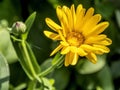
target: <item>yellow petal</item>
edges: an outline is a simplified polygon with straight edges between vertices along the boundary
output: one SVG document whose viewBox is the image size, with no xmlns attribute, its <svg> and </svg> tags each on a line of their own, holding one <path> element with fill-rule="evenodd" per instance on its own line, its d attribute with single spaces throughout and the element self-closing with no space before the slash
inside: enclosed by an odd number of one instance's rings
<svg viewBox="0 0 120 90">
<path fill-rule="evenodd" d="M 47 25 L 53 30 L 56 31 L 63 29 L 62 28 L 52 20 L 50 18 L 46 18 L 45 20 Z"/>
<path fill-rule="evenodd" d="M 106 39 L 100 42 L 98 42 L 98 44 L 103 45 L 111 45 L 112 44 L 112 40 L 108 38 L 106 38 Z"/>
<path fill-rule="evenodd" d="M 54 49 L 50 55 L 51 57 L 53 55 L 60 50 L 63 46 L 61 44 L 56 48 Z"/>
<path fill-rule="evenodd" d="M 94 52 L 100 49 L 96 48 L 98 47 L 94 47 L 90 45 L 84 44 L 79 47 L 81 48 L 87 52 L 90 53 L 90 52 Z"/>
<path fill-rule="evenodd" d="M 94 27 L 91 31 L 90 33 L 89 31 L 89 36 L 92 36 L 97 35 L 103 32 L 109 25 L 109 23 L 107 22 L 103 22 L 99 24 Z"/>
<path fill-rule="evenodd" d="M 63 15 L 63 13 L 61 9 L 62 9 L 61 6 L 57 6 L 56 12 L 57 16 L 59 19 L 60 21 L 62 19 Z"/>
<path fill-rule="evenodd" d="M 92 36 L 87 38 L 84 42 L 86 44 L 93 44 L 104 45 L 108 45 L 112 44 L 112 40 L 108 38 L 107 37 L 106 35 L 102 34 L 100 35 Z"/>
<path fill-rule="evenodd" d="M 61 54 L 66 54 L 70 51 L 70 47 L 68 45 L 67 47 L 63 47 L 61 51 Z"/>
<path fill-rule="evenodd" d="M 60 36 L 61 39 L 65 42 L 66 42 L 66 40 L 62 32 L 59 30 L 58 32 Z"/>
<path fill-rule="evenodd" d="M 71 28 L 69 23 L 71 22 L 69 18 L 71 18 L 71 15 L 69 15 L 70 12 L 69 7 L 68 9 L 65 5 L 62 9 L 63 9 L 63 16 L 60 22 L 61 22 L 61 25 L 63 29 L 63 33 L 66 38 L 67 33 L 71 31 Z"/>
<path fill-rule="evenodd" d="M 86 56 L 88 59 L 88 60 L 95 64 L 97 62 L 97 58 L 95 54 L 94 53 L 90 53 Z"/>
<path fill-rule="evenodd" d="M 94 42 L 94 44 L 103 45 L 107 46 L 108 45 L 112 44 L 112 40 L 108 38 L 106 38 L 103 40 Z"/>
<path fill-rule="evenodd" d="M 70 45 L 66 42 L 62 41 L 59 43 L 64 46 L 68 46 Z"/>
<path fill-rule="evenodd" d="M 69 21 L 68 17 L 70 17 L 68 13 L 69 12 L 70 12 L 69 8 L 65 6 L 64 5 L 62 9 L 59 5 L 56 10 L 57 15 L 61 24 L 62 30 L 62 34 L 63 32 L 64 37 L 66 37 L 67 32 L 70 31 L 69 23 L 68 19 Z M 67 13 L 67 14 L 66 15 L 66 13 Z"/>
<path fill-rule="evenodd" d="M 71 65 L 76 65 L 77 61 L 78 61 L 78 57 L 79 57 L 77 53 L 74 53 L 73 55 L 73 59 L 71 63 Z"/>
<path fill-rule="evenodd" d="M 72 13 L 70 9 L 68 7 L 64 6 L 63 7 L 62 9 L 64 13 L 63 16 L 64 14 L 63 19 L 64 23 L 66 19 L 66 26 L 63 27 L 66 27 L 66 30 L 67 28 L 70 33 L 73 29 L 73 22 Z"/>
<path fill-rule="evenodd" d="M 71 64 L 74 58 L 74 53 L 70 52 L 69 53 L 69 64 Z"/>
<path fill-rule="evenodd" d="M 99 35 L 93 36 L 91 36 L 87 38 L 85 38 L 87 39 L 83 42 L 87 44 L 91 44 L 105 40 L 107 36 L 103 34 Z"/>
<path fill-rule="evenodd" d="M 77 17 L 80 16 L 80 13 L 83 8 L 82 4 L 79 4 L 77 7 L 76 11 L 76 15 Z"/>
<path fill-rule="evenodd" d="M 73 25 L 73 29 L 72 27 L 73 31 L 75 26 L 76 21 L 76 17 L 74 3 L 71 7 L 71 10 L 73 22 L 72 21 Z"/>
<path fill-rule="evenodd" d="M 97 15 L 92 16 L 89 21 L 89 23 L 94 24 L 95 24 L 96 26 L 97 22 L 98 24 L 101 19 L 101 15 L 99 14 L 95 14 Z"/>
<path fill-rule="evenodd" d="M 71 65 L 75 65 L 78 59 L 78 55 L 71 52 L 70 52 L 66 54 L 65 59 L 65 66 L 67 66 L 71 64 Z"/>
<path fill-rule="evenodd" d="M 101 52 L 105 53 L 109 53 L 110 51 L 111 50 L 107 47 L 102 45 L 94 45 L 92 46 L 98 48 L 102 51 Z"/>
<path fill-rule="evenodd" d="M 88 9 L 84 17 L 84 21 L 85 23 L 93 16 L 94 12 L 94 7 L 93 9 L 92 7 Z"/>
<path fill-rule="evenodd" d="M 68 52 L 65 57 L 65 63 L 64 61 L 65 66 L 69 66 L 69 60 L 70 54 Z"/>
<path fill-rule="evenodd" d="M 70 50 L 72 53 L 77 53 L 78 55 L 83 56 L 87 55 L 87 54 L 83 49 L 79 47 L 80 48 L 73 46 L 72 47 L 71 45 Z"/>
<path fill-rule="evenodd" d="M 77 47 L 73 46 L 70 46 L 70 51 L 74 53 L 76 53 L 78 51 Z"/>
<path fill-rule="evenodd" d="M 49 31 L 44 31 L 44 34 L 49 38 L 53 40 L 61 40 L 59 34 L 54 33 Z"/>
<path fill-rule="evenodd" d="M 83 28 L 80 29 L 83 29 L 83 35 L 86 36 L 90 33 L 88 32 L 91 32 L 91 28 L 92 30 L 98 23 L 101 19 L 101 15 L 99 14 L 97 14 L 88 19 L 88 21 L 84 24 Z M 88 27 L 89 27 L 89 28 L 88 29 Z"/>
<path fill-rule="evenodd" d="M 76 22 L 75 27 L 74 27 L 76 31 L 81 32 L 82 31 L 81 28 L 83 25 L 83 19 L 86 9 L 82 8 L 81 4 L 80 6 L 77 7 L 76 18 Z"/>
<path fill-rule="evenodd" d="M 78 48 L 78 52 L 77 50 L 78 55 L 82 56 L 86 56 L 87 54 L 82 48 Z"/>
</svg>

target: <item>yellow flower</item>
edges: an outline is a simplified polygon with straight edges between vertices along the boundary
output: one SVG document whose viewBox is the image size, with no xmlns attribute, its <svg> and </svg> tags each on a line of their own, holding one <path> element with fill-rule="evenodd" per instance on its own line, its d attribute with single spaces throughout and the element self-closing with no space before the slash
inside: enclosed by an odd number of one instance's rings
<svg viewBox="0 0 120 90">
<path fill-rule="evenodd" d="M 106 53 L 107 53 L 110 51 L 108 47 L 105 47 L 112 43 L 111 39 L 107 38 L 108 37 L 104 34 L 100 34 L 109 26 L 109 23 L 105 21 L 104 22 L 100 22 L 101 18 L 101 15 L 99 14 L 95 14 L 94 16 L 94 8 L 89 8 L 86 12 L 86 10 L 81 4 L 77 6 L 76 11 L 74 5 L 71 6 L 71 8 L 69 8 L 66 6 L 60 7 L 62 6 L 58 6 L 56 10 L 57 15 L 59 19 L 61 25 L 56 24 L 54 21 L 49 18 L 46 18 L 46 22 L 49 27 L 54 31 L 52 32 L 45 30 L 44 33 L 47 37 L 53 40 L 59 40 L 60 42 L 60 44 L 55 48 L 51 54 L 52 55 L 61 50 L 61 54 L 65 55 L 65 66 L 74 65 L 77 63 L 79 56 L 81 57 L 85 57 L 93 63 L 97 63 L 97 59 L 96 55 L 100 55 Z"/>
</svg>

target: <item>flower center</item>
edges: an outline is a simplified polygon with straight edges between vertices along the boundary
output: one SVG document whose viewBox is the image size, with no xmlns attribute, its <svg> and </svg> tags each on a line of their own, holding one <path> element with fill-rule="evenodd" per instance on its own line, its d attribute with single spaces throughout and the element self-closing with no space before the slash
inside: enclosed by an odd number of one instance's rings
<svg viewBox="0 0 120 90">
<path fill-rule="evenodd" d="M 79 32 L 70 32 L 67 36 L 67 38 L 66 39 L 69 44 L 69 45 L 76 46 L 80 46 L 84 41 L 84 36 Z"/>
</svg>

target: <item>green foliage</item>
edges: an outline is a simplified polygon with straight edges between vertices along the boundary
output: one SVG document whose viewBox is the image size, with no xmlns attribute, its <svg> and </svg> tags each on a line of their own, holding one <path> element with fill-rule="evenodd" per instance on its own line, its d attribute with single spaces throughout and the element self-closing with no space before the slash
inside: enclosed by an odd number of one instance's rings
<svg viewBox="0 0 120 90">
<path fill-rule="evenodd" d="M 0 55 L 0 90 L 8 90 L 9 86 L 9 74 L 10 76 L 8 64 L 6 59 L 2 54 L 1 52 Z"/>
<path fill-rule="evenodd" d="M 21 59 L 19 60 L 22 66 L 26 73 L 32 81 L 36 76 L 36 74 L 40 72 L 40 67 L 37 62 L 33 52 L 32 51 L 29 45 L 25 40 L 27 39 L 27 36 L 34 21 L 36 14 L 37 13 L 33 13 L 32 15 L 28 17 L 28 18 L 25 22 L 25 23 L 27 27 L 27 28 L 26 32 L 22 34 L 20 40 L 19 38 L 15 38 L 13 35 L 13 40 L 16 41 L 18 40 L 18 42 L 14 44 L 18 44 L 16 46 L 16 51 L 19 56 L 17 56 Z"/>
<path fill-rule="evenodd" d="M 11 40 L 10 39 L 10 35 L 8 31 L 7 30 L 7 22 L 3 20 L 1 20 L 0 29 L 0 51 L 5 57 L 9 63 L 12 63 L 17 61 L 17 56 L 12 44 Z"/>
<path fill-rule="evenodd" d="M 26 27 L 27 27 L 26 31 L 23 35 L 22 33 L 22 37 L 25 41 L 26 40 L 29 32 L 31 28 L 36 16 L 36 12 L 34 12 L 34 14 L 33 12 L 25 22 Z"/>
<path fill-rule="evenodd" d="M 99 71 L 95 73 L 91 74 L 85 74 L 87 75 L 81 74 L 76 74 L 76 80 L 78 85 L 82 86 L 82 89 L 85 90 L 99 90 L 98 88 L 102 88 L 100 90 L 110 90 L 114 90 L 114 88 L 111 75 L 109 67 L 107 65 L 104 67 Z"/>
<path fill-rule="evenodd" d="M 91 63 L 88 59 L 80 59 L 79 63 L 76 65 L 76 70 L 81 74 L 92 74 L 97 72 L 102 69 L 105 65 L 106 61 L 105 55 L 103 56 L 98 56 L 97 59 L 98 57 L 98 62 L 95 64 Z"/>
<path fill-rule="evenodd" d="M 117 22 L 120 29 L 120 10 L 116 10 L 116 13 L 115 11 Z"/>
</svg>

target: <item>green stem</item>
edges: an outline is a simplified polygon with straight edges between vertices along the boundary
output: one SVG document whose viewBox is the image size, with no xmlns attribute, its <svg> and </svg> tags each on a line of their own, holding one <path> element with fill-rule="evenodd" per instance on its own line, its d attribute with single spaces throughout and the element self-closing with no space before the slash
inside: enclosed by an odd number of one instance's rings
<svg viewBox="0 0 120 90">
<path fill-rule="evenodd" d="M 37 75 L 32 64 L 31 59 L 28 52 L 26 44 L 27 44 L 25 40 L 22 40 L 22 43 L 21 43 L 23 50 L 25 54 L 26 59 L 29 67 L 34 78 L 38 80 L 39 84 L 40 83 L 42 82 L 40 78 L 39 79 L 39 75 L 38 77 Z"/>
<path fill-rule="evenodd" d="M 65 56 L 61 56 L 56 62 L 56 63 L 44 71 L 37 75 L 41 77 L 46 75 L 52 71 L 52 70 L 56 68 L 56 65 L 57 67 L 59 63 L 60 65 L 63 61 L 63 57 Z"/>
<path fill-rule="evenodd" d="M 36 76 L 36 74 L 33 67 L 30 59 L 29 54 L 27 50 L 26 44 L 24 40 L 22 40 L 21 44 L 24 52 L 25 54 L 26 59 L 28 63 L 30 69 L 34 77 Z"/>
<path fill-rule="evenodd" d="M 22 40 L 17 38 L 16 37 L 11 35 L 11 38 L 15 41 L 22 42 Z"/>
</svg>

